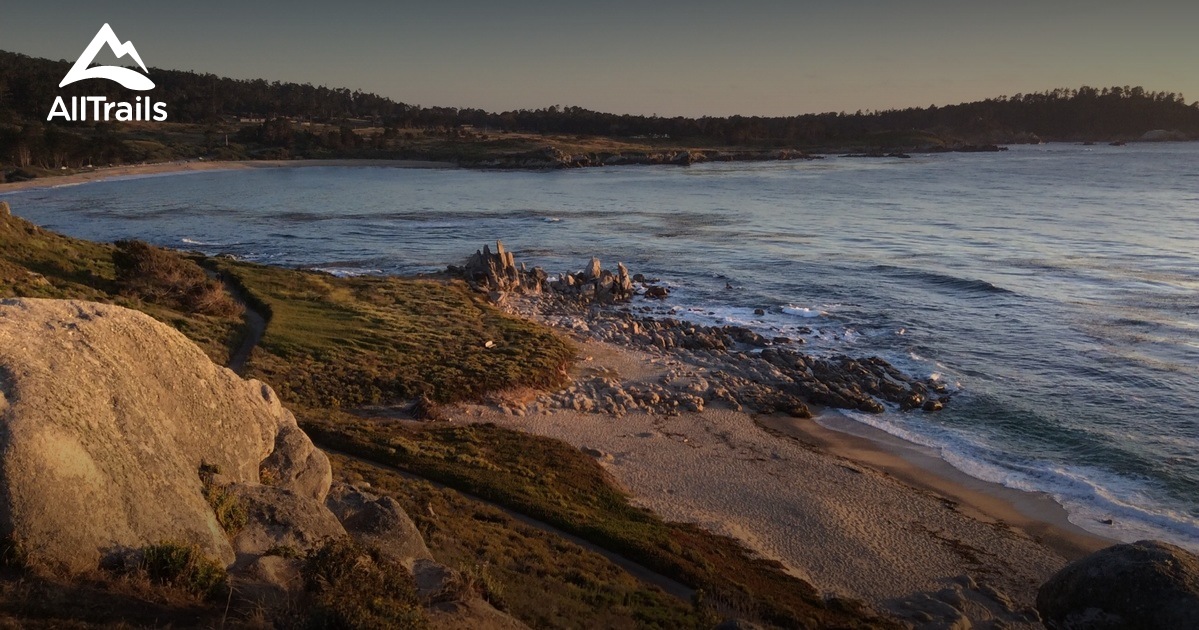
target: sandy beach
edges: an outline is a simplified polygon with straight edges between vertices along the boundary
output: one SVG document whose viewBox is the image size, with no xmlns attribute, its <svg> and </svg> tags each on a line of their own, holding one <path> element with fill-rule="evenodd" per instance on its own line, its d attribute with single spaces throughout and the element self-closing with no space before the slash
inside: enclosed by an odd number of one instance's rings
<svg viewBox="0 0 1199 630">
<path fill-rule="evenodd" d="M 161 163 L 106 167 L 59 176 L 39 178 L 20 182 L 0 183 L 0 193 L 13 192 L 22 190 L 72 185 L 118 178 L 190 172 L 251 169 L 258 168 L 351 166 L 359 167 L 422 168 L 457 168 L 452 163 L 409 160 L 364 160 L 338 159 L 334 160 L 263 160 L 241 161 L 206 161 L 190 160 Z"/>
<path fill-rule="evenodd" d="M 663 415 L 633 412 L 618 416 L 567 409 L 523 415 L 481 404 L 464 409 L 465 422 L 488 422 L 566 441 L 592 453 L 641 504 L 668 519 L 696 523 L 712 531 L 734 537 L 759 554 L 778 561 L 822 591 L 859 598 L 924 627 L 951 627 L 965 618 L 979 628 L 1001 621 L 1009 626 L 1040 626 L 1032 609 L 1037 587 L 1069 560 L 1110 544 L 1068 523 L 1064 511 L 1050 499 L 977 481 L 930 457 L 923 460 L 895 445 L 824 428 L 814 420 L 760 415 L 714 405 L 702 411 Z M 688 369 L 676 358 L 589 340 L 579 340 L 583 359 L 576 369 L 576 380 L 601 375 L 634 384 L 658 381 L 669 370 Z M 815 419 L 835 422 L 835 413 L 824 411 Z"/>
</svg>

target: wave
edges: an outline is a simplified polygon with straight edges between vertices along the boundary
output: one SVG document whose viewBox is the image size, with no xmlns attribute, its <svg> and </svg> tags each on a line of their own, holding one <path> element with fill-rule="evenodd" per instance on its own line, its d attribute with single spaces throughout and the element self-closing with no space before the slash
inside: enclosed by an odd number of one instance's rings
<svg viewBox="0 0 1199 630">
<path fill-rule="evenodd" d="M 792 305 L 789 305 L 782 308 L 781 311 L 786 314 L 796 316 L 803 318 L 816 318 L 824 315 L 820 310 Z"/>
<path fill-rule="evenodd" d="M 326 273 L 338 277 L 352 277 L 368 275 L 381 275 L 384 271 L 380 269 L 372 269 L 330 266 L 316 266 L 307 268 L 310 270 Z"/>
<path fill-rule="evenodd" d="M 189 238 L 184 237 L 180 239 L 182 243 L 189 245 L 201 246 L 208 247 L 220 247 L 226 245 L 218 242 L 211 242 L 196 240 Z"/>
<path fill-rule="evenodd" d="M 891 412 L 877 415 L 844 410 L 842 414 L 859 423 L 876 428 L 905 441 L 935 450 L 943 460 L 961 472 L 978 479 L 1022 491 L 1047 494 L 1066 509 L 1070 522 L 1094 534 L 1127 542 L 1148 538 L 1164 539 L 1199 553 L 1199 519 L 1155 503 L 1150 497 L 1155 493 L 1149 482 L 1125 477 L 1097 468 L 1064 464 L 1015 455 L 1009 450 L 991 447 L 979 441 L 980 435 L 967 435 L 931 424 L 914 425 Z"/>
<path fill-rule="evenodd" d="M 988 294 L 1016 294 L 1012 290 L 1001 287 L 981 279 L 968 278 L 950 275 L 931 271 L 905 268 L 888 265 L 873 265 L 869 271 L 882 272 L 894 277 L 917 280 L 935 287 L 942 287 L 960 292 Z"/>
</svg>

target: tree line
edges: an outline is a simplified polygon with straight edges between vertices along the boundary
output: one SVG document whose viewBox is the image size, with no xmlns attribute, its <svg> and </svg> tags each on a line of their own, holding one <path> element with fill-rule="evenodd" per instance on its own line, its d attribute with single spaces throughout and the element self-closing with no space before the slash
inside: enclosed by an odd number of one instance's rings
<svg viewBox="0 0 1199 630">
<path fill-rule="evenodd" d="M 383 127 L 391 138 L 404 130 L 449 130 L 470 126 L 491 131 L 666 138 L 682 146 L 730 146 L 808 148 L 902 145 L 918 133 L 972 143 L 1134 140 L 1149 130 L 1164 129 L 1199 139 L 1199 103 L 1187 104 L 1182 95 L 1127 86 L 1049 90 L 960 104 L 850 113 L 834 112 L 788 116 L 667 117 L 602 113 L 579 107 L 554 106 L 497 113 L 468 108 L 424 107 L 357 90 L 262 80 L 240 80 L 187 71 L 152 69 L 154 99 L 167 103 L 171 122 L 213 124 L 248 118 L 265 120 L 261 125 L 239 135 L 239 140 L 264 146 L 301 144 L 345 153 L 370 143 L 345 130 L 364 125 Z M 137 159 L 136 150 L 108 133 L 103 123 L 44 123 L 55 96 L 93 95 L 129 101 L 129 93 L 110 81 L 88 81 L 57 88 L 71 63 L 0 51 L 0 163 L 54 166 L 84 156 L 96 162 Z M 319 135 L 307 134 L 290 123 L 300 121 L 331 124 L 341 131 Z"/>
</svg>

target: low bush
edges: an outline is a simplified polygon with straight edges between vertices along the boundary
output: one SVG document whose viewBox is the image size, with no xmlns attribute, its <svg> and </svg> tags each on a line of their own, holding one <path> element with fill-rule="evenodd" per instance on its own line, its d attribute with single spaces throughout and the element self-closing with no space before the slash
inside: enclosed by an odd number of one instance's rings
<svg viewBox="0 0 1199 630">
<path fill-rule="evenodd" d="M 308 613 L 310 625 L 316 628 L 373 630 L 426 628 L 426 621 L 412 576 L 403 565 L 385 559 L 375 552 L 360 545 L 348 538 L 331 540 L 308 555 L 303 571 L 308 599 Z"/>
<path fill-rule="evenodd" d="M 113 252 L 113 261 L 119 286 L 123 293 L 154 303 L 168 305 L 188 312 L 221 317 L 239 315 L 243 310 L 218 281 L 209 277 L 199 265 L 175 252 L 155 247 L 137 240 L 125 240 L 116 242 L 117 249 Z"/>
<path fill-rule="evenodd" d="M 226 581 L 226 570 L 220 563 L 207 557 L 197 545 L 170 541 L 166 541 L 143 549 L 141 566 L 151 580 L 177 588 L 199 597 L 206 598 L 222 592 Z"/>
<path fill-rule="evenodd" d="M 207 464 L 201 464 L 200 475 L 204 497 L 211 507 L 218 522 L 230 538 L 235 536 L 246 526 L 248 519 L 248 513 L 240 498 L 229 490 L 228 486 L 217 482 L 214 477 L 219 471 L 218 467 Z"/>
</svg>

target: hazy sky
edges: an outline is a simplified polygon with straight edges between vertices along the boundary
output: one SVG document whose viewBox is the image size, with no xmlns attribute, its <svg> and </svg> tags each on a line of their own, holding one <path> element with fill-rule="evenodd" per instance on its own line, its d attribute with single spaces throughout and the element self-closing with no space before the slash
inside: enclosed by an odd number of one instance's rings
<svg viewBox="0 0 1199 630">
<path fill-rule="evenodd" d="M 1058 87 L 1141 85 L 1151 90 L 1183 92 L 1191 102 L 1199 98 L 1199 2 L 1007 0 L 1002 2 L 845 0 L 825 2 L 743 1 L 739 2 L 590 0 L 584 3 L 513 0 L 413 3 L 355 0 L 279 3 L 207 1 L 176 3 L 69 1 L 25 2 L 14 0 L 0 11 L 0 49 L 74 62 L 103 22 L 111 24 L 121 41 L 132 40 L 148 66 L 201 71 L 239 78 L 265 78 L 364 89 L 411 103 L 504 110 L 562 104 L 620 113 L 675 115 L 773 115 L 945 104 Z"/>
</svg>

